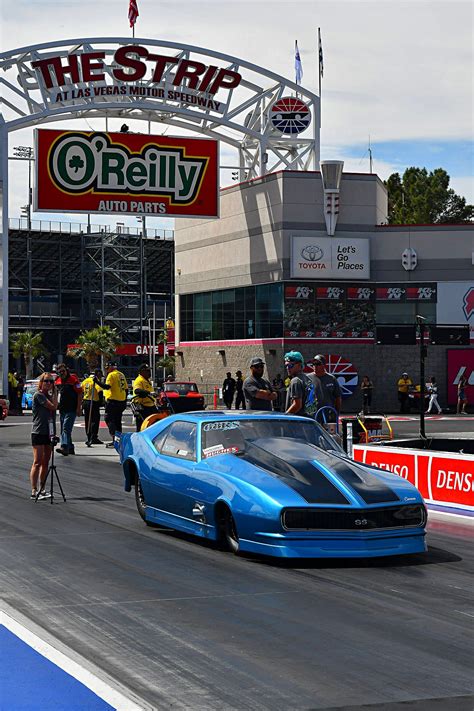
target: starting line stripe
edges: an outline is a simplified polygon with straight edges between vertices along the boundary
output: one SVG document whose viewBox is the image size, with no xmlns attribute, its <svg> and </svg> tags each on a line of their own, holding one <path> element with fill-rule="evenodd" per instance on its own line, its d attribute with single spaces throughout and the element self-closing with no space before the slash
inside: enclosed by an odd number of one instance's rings
<svg viewBox="0 0 474 711">
<path fill-rule="evenodd" d="M 12 634 L 45 659 L 81 684 L 98 697 L 96 705 L 86 706 L 92 709 L 116 709 L 116 711 L 142 711 L 153 708 L 145 703 L 138 703 L 117 688 L 117 684 L 98 668 L 92 671 L 86 667 L 95 667 L 85 659 L 82 664 L 76 661 L 40 636 L 41 632 L 35 623 L 24 620 L 28 626 L 19 622 L 13 615 L 17 617 L 24 617 L 4 604 L 4 609 L 0 611 L 0 634 L 2 626 Z M 40 678 L 34 690 L 35 698 L 31 698 L 31 705 L 27 706 L 23 703 L 15 707 L 13 699 L 9 700 L 5 699 L 8 704 L 5 708 L 13 709 L 40 708 L 36 705 L 41 702 L 42 682 Z M 9 666 L 14 663 L 14 658 L 8 655 L 7 644 L 2 644 L 4 648 L 5 659 L 3 663 L 2 673 L 11 676 L 14 672 Z M 28 668 L 24 667 L 19 671 L 20 675 L 17 688 L 21 687 L 21 683 L 28 674 Z M 67 699 L 61 699 L 65 704 L 64 708 L 78 708 L 73 705 L 69 706 Z M 51 686 L 47 690 L 49 699 L 57 704 L 57 700 L 52 700 Z M 3 634 L 4 642 L 8 641 L 8 635 Z M 62 708 L 56 705 L 48 708 L 55 709 Z M 33 631 L 33 627 L 38 628 L 38 633 Z M 65 646 L 58 641 L 57 646 Z M 61 683 L 58 677 L 58 686 Z M 14 644 L 15 640 L 9 640 Z M 79 655 L 73 654 L 79 659 Z"/>
</svg>

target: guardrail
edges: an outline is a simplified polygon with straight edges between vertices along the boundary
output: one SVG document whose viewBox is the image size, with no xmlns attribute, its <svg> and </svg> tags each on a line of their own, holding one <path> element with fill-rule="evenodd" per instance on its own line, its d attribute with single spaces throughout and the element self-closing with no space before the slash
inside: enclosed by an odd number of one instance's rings
<svg viewBox="0 0 474 711">
<path fill-rule="evenodd" d="M 26 218 L 9 218 L 9 228 L 12 230 L 25 230 L 57 233 L 78 234 L 82 233 L 89 234 L 105 233 L 110 234 L 132 235 L 137 236 L 142 233 L 142 229 L 138 227 L 129 227 L 125 225 L 110 225 L 82 223 L 58 221 L 36 220 L 31 221 L 30 227 L 28 227 L 28 219 Z M 174 240 L 174 230 L 160 229 L 146 227 L 146 234 L 147 238 L 161 239 L 166 240 Z"/>
</svg>

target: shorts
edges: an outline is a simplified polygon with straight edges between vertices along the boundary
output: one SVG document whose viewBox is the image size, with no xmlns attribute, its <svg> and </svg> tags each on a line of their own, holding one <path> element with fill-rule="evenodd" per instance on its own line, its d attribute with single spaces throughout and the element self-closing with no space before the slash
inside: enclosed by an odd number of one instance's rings
<svg viewBox="0 0 474 711">
<path fill-rule="evenodd" d="M 31 436 L 32 446 L 36 446 L 51 445 L 51 440 L 49 435 L 39 434 L 34 434 L 34 432 Z"/>
</svg>

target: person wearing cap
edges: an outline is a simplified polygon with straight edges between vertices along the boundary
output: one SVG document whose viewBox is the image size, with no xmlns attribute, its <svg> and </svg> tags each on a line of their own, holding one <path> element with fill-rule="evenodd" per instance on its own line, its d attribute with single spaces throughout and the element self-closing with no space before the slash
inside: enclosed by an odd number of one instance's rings
<svg viewBox="0 0 474 711">
<path fill-rule="evenodd" d="M 147 363 L 142 363 L 138 370 L 138 375 L 133 382 L 132 389 L 135 404 L 139 406 L 135 415 L 136 425 L 136 432 L 140 431 L 141 426 L 144 420 L 149 416 L 158 412 L 155 404 L 155 400 L 152 395 L 153 391 L 153 386 L 150 379 L 151 375 L 151 369 Z"/>
<path fill-rule="evenodd" d="M 100 421 L 100 405 L 103 389 L 94 382 L 94 378 L 102 379 L 102 372 L 99 367 L 93 371 L 89 376 L 82 381 L 81 385 L 83 393 L 83 403 L 82 403 L 85 419 L 86 437 L 87 435 L 86 444 L 89 448 L 92 444 L 104 444 L 98 437 Z"/>
<path fill-rule="evenodd" d="M 231 372 L 226 372 L 226 378 L 223 382 L 222 389 L 222 393 L 223 399 L 227 409 L 231 409 L 235 391 L 236 385 L 236 381 L 232 376 Z"/>
<path fill-rule="evenodd" d="M 241 405 L 244 411 L 246 407 L 245 399 L 243 391 L 243 385 L 244 383 L 242 375 L 242 371 L 239 370 L 235 372 L 236 377 L 235 381 L 236 383 L 236 387 L 235 410 L 239 410 Z"/>
<path fill-rule="evenodd" d="M 302 354 L 297 351 L 290 351 L 285 354 L 284 359 L 285 368 L 291 381 L 287 387 L 285 410 L 286 414 L 290 414 L 304 416 L 309 414 L 306 409 L 306 404 L 310 390 L 312 386 L 309 377 L 303 372 L 304 366 L 304 360 Z"/>
<path fill-rule="evenodd" d="M 333 407 L 339 415 L 341 408 L 341 390 L 339 382 L 335 376 L 327 372 L 326 367 L 326 359 L 324 355 L 319 354 L 313 357 L 313 373 L 309 374 L 309 378 L 314 384 L 319 407 L 328 406 Z M 326 420 L 331 421 L 330 411 L 326 411 Z"/>
<path fill-rule="evenodd" d="M 273 408 L 272 403 L 277 399 L 277 394 L 273 389 L 269 381 L 263 378 L 263 374 L 265 363 L 260 357 L 255 357 L 251 359 L 249 366 L 251 372 L 250 376 L 246 378 L 243 384 L 243 391 L 246 403 L 246 409 L 253 410 L 260 410 L 271 411 Z"/>
<path fill-rule="evenodd" d="M 59 394 L 59 407 L 61 431 L 60 446 L 55 450 L 64 456 L 75 455 L 75 448 L 72 439 L 73 428 L 76 417 L 80 416 L 82 411 L 82 405 L 83 393 L 80 380 L 64 363 L 58 364 L 58 376 L 55 381 L 56 388 Z"/>
<path fill-rule="evenodd" d="M 400 378 L 397 383 L 398 395 L 398 399 L 400 403 L 400 413 L 406 413 L 409 409 L 409 392 L 411 387 L 413 387 L 413 382 L 409 377 L 407 372 L 404 372 Z"/>
<path fill-rule="evenodd" d="M 113 361 L 106 364 L 107 375 L 105 383 L 96 377 L 94 377 L 95 384 L 100 386 L 104 390 L 105 402 L 105 419 L 112 441 L 106 444 L 106 447 L 114 448 L 114 440 L 115 432 L 122 432 L 122 415 L 126 407 L 126 402 L 128 387 L 124 374 L 117 369 L 117 363 Z"/>
</svg>

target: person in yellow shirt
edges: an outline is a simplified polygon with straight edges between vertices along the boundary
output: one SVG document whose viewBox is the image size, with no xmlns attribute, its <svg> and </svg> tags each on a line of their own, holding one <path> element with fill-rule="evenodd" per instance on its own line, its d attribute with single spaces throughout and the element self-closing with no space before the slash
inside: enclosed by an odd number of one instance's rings
<svg viewBox="0 0 474 711">
<path fill-rule="evenodd" d="M 93 444 L 104 444 L 98 437 L 100 421 L 100 406 L 102 397 L 103 389 L 95 383 L 94 378 L 102 379 L 103 375 L 101 369 L 96 369 L 87 378 L 83 380 L 81 384 L 83 392 L 83 400 L 82 404 L 85 418 L 86 434 L 87 435 L 86 444 L 89 448 Z"/>
<path fill-rule="evenodd" d="M 149 415 L 154 414 L 158 411 L 155 404 L 155 399 L 151 395 L 153 392 L 153 386 L 150 380 L 151 370 L 147 363 L 143 363 L 139 368 L 137 377 L 133 382 L 132 390 L 134 398 L 133 403 L 138 406 L 135 413 L 136 429 L 138 432 L 143 422 Z"/>
<path fill-rule="evenodd" d="M 126 403 L 128 388 L 127 382 L 123 373 L 118 370 L 116 362 L 109 362 L 106 366 L 107 376 L 104 384 L 99 378 L 94 377 L 95 384 L 100 386 L 104 391 L 105 401 L 105 421 L 113 440 L 105 445 L 109 448 L 114 448 L 114 438 L 116 432 L 122 432 L 122 415 L 126 407 Z"/>
<path fill-rule="evenodd" d="M 398 399 L 400 403 L 400 413 L 405 413 L 409 410 L 408 406 L 409 400 L 409 393 L 410 389 L 414 384 L 405 371 L 400 378 L 397 383 L 398 393 Z"/>
</svg>

